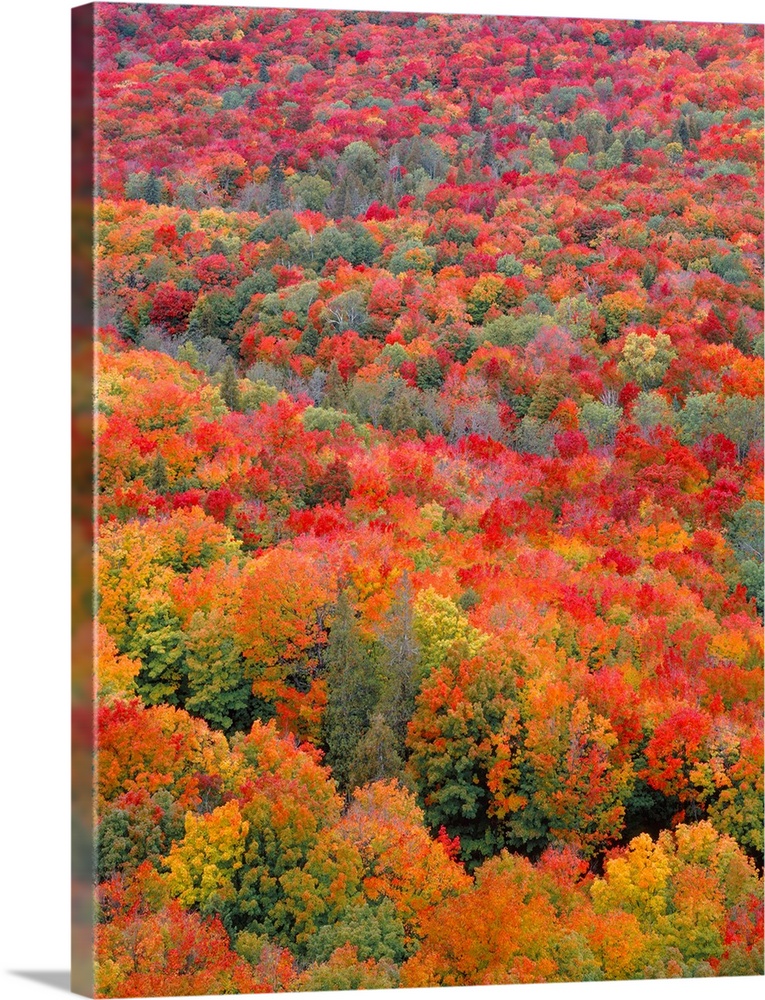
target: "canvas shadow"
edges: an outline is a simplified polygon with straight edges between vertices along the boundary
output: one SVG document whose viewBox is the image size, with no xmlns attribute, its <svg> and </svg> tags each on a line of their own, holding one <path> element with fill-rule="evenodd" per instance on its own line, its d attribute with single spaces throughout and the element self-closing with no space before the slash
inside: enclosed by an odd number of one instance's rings
<svg viewBox="0 0 765 1000">
<path fill-rule="evenodd" d="M 52 988 L 68 992 L 70 991 L 70 970 L 8 970 L 11 974 L 44 984 Z"/>
</svg>

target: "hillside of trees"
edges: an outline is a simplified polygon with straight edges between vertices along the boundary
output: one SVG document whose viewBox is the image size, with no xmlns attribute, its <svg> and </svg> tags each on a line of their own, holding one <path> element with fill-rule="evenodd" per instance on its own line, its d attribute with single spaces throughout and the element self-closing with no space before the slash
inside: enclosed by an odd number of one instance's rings
<svg viewBox="0 0 765 1000">
<path fill-rule="evenodd" d="M 97 4 L 97 373 L 98 995 L 110 997 L 762 974 L 763 750 L 763 29 L 750 26 Z"/>
</svg>

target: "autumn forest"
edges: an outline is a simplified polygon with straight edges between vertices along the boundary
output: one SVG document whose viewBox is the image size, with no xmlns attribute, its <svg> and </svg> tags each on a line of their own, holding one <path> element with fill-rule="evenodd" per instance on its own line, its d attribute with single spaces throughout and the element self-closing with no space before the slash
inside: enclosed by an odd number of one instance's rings
<svg viewBox="0 0 765 1000">
<path fill-rule="evenodd" d="M 762 974 L 763 968 L 763 563 L 763 29 L 759 26 L 106 4 L 96 4 L 97 569 L 97 995 L 112 997 Z"/>
</svg>

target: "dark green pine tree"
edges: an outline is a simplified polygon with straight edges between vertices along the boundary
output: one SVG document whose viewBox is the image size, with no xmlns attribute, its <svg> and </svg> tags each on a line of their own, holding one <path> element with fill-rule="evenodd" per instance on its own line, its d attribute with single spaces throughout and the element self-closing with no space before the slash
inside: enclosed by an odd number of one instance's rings
<svg viewBox="0 0 765 1000">
<path fill-rule="evenodd" d="M 270 75 L 267 64 L 264 62 L 259 63 L 258 78 L 261 83 L 266 83 L 270 82 Z"/>
<path fill-rule="evenodd" d="M 222 377 L 220 389 L 221 393 L 221 397 L 230 410 L 239 411 L 242 406 L 242 399 L 237 375 L 232 358 L 228 356 L 222 370 Z"/>
<path fill-rule="evenodd" d="M 323 726 L 327 759 L 339 788 L 346 793 L 351 787 L 351 771 L 357 748 L 369 728 L 371 717 L 379 696 L 379 685 L 373 649 L 361 636 L 351 595 L 346 591 L 341 592 L 336 603 L 325 658 L 326 665 L 327 703 Z"/>
<path fill-rule="evenodd" d="M 468 122 L 472 127 L 476 127 L 482 124 L 483 119 L 481 106 L 476 97 L 473 97 L 470 104 L 468 115 Z"/>
<path fill-rule="evenodd" d="M 691 139 L 689 126 L 686 116 L 681 116 L 678 127 L 678 138 L 684 149 L 689 149 Z"/>
<path fill-rule="evenodd" d="M 496 159 L 494 144 L 492 136 L 490 132 L 487 132 L 484 137 L 481 149 L 480 160 L 482 166 L 493 166 Z"/>
<path fill-rule="evenodd" d="M 272 162 L 269 173 L 268 188 L 268 197 L 267 206 L 270 211 L 281 210 L 286 204 L 286 199 L 283 190 L 283 185 L 285 177 L 281 161 L 277 155 Z"/>
<path fill-rule="evenodd" d="M 378 633 L 378 639 L 383 651 L 381 674 L 382 687 L 378 709 L 394 736 L 393 750 L 403 759 L 408 723 L 413 715 L 415 699 L 419 686 L 418 667 L 420 659 L 420 648 L 414 629 L 413 590 L 409 574 L 405 572 L 398 585 L 390 608 Z"/>
<path fill-rule="evenodd" d="M 156 173 L 152 171 L 146 180 L 144 198 L 148 205 L 159 205 L 161 200 L 162 192 L 161 183 Z"/>
<path fill-rule="evenodd" d="M 641 275 L 641 282 L 646 289 L 649 290 L 655 282 L 658 275 L 658 266 L 652 261 L 647 261 L 642 270 Z"/>
<path fill-rule="evenodd" d="M 743 317 L 739 317 L 732 339 L 733 345 L 743 354 L 751 354 L 752 346 L 751 338 L 747 330 Z"/>
<path fill-rule="evenodd" d="M 526 51 L 525 59 L 522 74 L 522 79 L 529 79 L 537 75 L 536 69 L 533 63 L 532 59 L 530 45 Z"/>
<path fill-rule="evenodd" d="M 157 450 L 153 461 L 150 467 L 148 477 L 148 487 L 158 494 L 163 494 L 167 491 L 169 484 L 165 459 L 159 450 Z"/>
<path fill-rule="evenodd" d="M 440 388 L 444 380 L 444 374 L 436 355 L 430 355 L 422 358 L 417 367 L 417 384 L 420 389 Z"/>
</svg>

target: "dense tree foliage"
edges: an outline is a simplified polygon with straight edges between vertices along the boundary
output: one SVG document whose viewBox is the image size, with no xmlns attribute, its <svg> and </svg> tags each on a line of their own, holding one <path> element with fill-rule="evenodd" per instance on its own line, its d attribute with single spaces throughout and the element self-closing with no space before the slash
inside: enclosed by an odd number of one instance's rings
<svg viewBox="0 0 765 1000">
<path fill-rule="evenodd" d="M 762 973 L 762 398 L 762 29 L 744 26 L 106 4 L 98 7 L 97 371 L 98 497 L 98 988 L 102 996 L 446 985 Z"/>
</svg>

